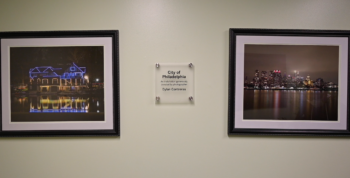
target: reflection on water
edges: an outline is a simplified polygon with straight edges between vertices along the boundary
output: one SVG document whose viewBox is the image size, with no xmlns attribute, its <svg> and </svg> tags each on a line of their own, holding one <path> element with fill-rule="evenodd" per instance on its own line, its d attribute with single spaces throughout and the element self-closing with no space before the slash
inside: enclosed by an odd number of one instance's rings
<svg viewBox="0 0 350 178">
<path fill-rule="evenodd" d="M 260 119 L 273 120 L 273 119 L 282 120 L 337 120 L 338 112 L 338 91 L 323 91 L 301 90 L 244 90 L 244 119 Z"/>
<path fill-rule="evenodd" d="M 93 113 L 104 112 L 104 102 L 103 97 L 99 97 L 77 96 L 68 96 L 46 95 L 36 96 L 23 97 L 15 96 L 11 98 L 11 111 L 14 112 L 40 113 Z"/>
</svg>

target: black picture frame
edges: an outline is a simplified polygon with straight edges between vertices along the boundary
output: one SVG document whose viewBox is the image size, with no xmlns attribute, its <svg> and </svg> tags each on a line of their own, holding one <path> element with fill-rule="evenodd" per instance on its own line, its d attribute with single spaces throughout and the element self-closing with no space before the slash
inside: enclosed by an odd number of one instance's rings
<svg viewBox="0 0 350 178">
<path fill-rule="evenodd" d="M 229 31 L 229 65 L 228 122 L 228 135 L 291 135 L 314 136 L 350 136 L 349 105 L 349 56 L 350 46 L 349 41 L 350 31 L 340 30 L 304 30 L 282 29 L 245 29 L 231 28 Z M 262 72 L 256 70 L 255 76 L 252 70 L 252 79 L 257 75 L 259 79 L 255 78 L 253 84 L 245 74 L 245 70 L 251 70 L 255 64 L 251 61 L 263 59 L 267 61 L 260 66 L 272 66 L 270 63 L 277 67 L 280 62 L 273 62 L 271 55 L 276 52 L 276 59 L 278 58 L 277 53 L 285 55 L 285 63 L 292 64 L 297 63 L 298 59 L 293 62 L 288 58 L 288 54 L 283 53 L 283 48 L 287 48 L 290 46 L 297 50 L 302 48 L 303 46 L 308 47 L 313 46 L 331 51 L 331 47 L 338 47 L 338 84 L 331 82 L 325 82 L 321 87 L 319 78 L 317 84 L 309 77 L 307 81 L 314 82 L 313 85 L 303 82 L 304 78 L 299 75 L 299 71 L 294 70 L 294 76 L 288 79 L 293 82 L 283 82 L 285 78 L 282 73 L 269 88 L 269 78 L 265 75 L 261 78 Z M 304 106 L 304 104 L 317 109 L 321 113 L 328 111 L 327 120 L 322 120 L 314 115 L 310 117 L 305 113 L 310 111 L 301 111 Z M 337 100 L 336 109 L 331 116 L 328 109 L 332 105 L 319 104 L 315 104 L 318 94 L 323 96 L 325 91 L 330 93 L 321 98 L 322 103 L 330 103 L 323 98 L 333 98 Z M 279 103 L 265 106 L 263 105 L 270 102 L 266 100 L 262 101 L 261 97 L 270 98 L 270 96 L 265 96 L 263 92 L 273 93 L 273 99 L 280 101 L 275 95 L 282 96 L 286 101 Z M 311 96 L 307 101 L 298 100 L 296 107 L 291 107 L 293 102 L 290 98 L 288 101 L 288 91 L 298 99 L 298 95 Z M 276 68 L 271 68 L 271 78 L 278 75 Z M 269 112 L 278 110 L 284 112 L 277 112 L 276 117 L 270 117 Z M 290 86 L 295 86 L 290 90 L 281 90 L 282 86 L 287 88 Z M 306 67 L 303 74 L 307 71 L 311 73 L 314 69 Z M 290 116 L 295 119 L 285 119 L 279 115 Z M 283 65 L 287 72 L 291 70 L 287 65 Z M 335 76 L 333 73 L 325 76 L 329 78 Z M 308 60 L 302 64 L 312 63 L 311 57 L 309 62 Z M 265 108 L 264 113 L 260 112 L 261 108 Z M 324 65 L 329 64 L 326 58 Z M 331 59 L 335 59 L 337 55 L 333 55 Z M 333 91 L 329 91 L 330 87 L 334 87 Z M 317 113 L 313 109 L 310 113 Z M 271 91 L 263 91 L 263 88 Z M 264 84 L 258 83 L 263 80 Z M 288 103 L 283 106 L 279 104 Z M 268 57 L 261 57 L 266 54 Z"/>
<path fill-rule="evenodd" d="M 30 137 L 53 136 L 120 136 L 119 55 L 119 30 L 92 30 L 90 31 L 44 31 L 22 32 L 0 32 L 0 39 L 1 75 L 0 80 L 1 88 L 1 95 L 0 110 L 1 114 L 0 131 L 0 137 Z M 19 67 L 25 72 L 14 73 Z M 19 106 L 18 102 L 22 103 L 23 107 Z M 18 83 L 22 77 L 22 83 Z"/>
</svg>

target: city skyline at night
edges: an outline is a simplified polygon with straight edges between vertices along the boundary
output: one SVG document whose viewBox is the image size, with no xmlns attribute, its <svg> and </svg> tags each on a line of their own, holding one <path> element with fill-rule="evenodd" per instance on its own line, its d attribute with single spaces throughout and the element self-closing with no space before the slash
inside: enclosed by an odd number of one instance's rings
<svg viewBox="0 0 350 178">
<path fill-rule="evenodd" d="M 339 46 L 311 45 L 268 45 L 246 44 L 244 54 L 244 85 L 244 111 L 243 115 L 244 119 L 248 119 L 255 120 L 259 119 L 264 120 L 315 120 L 319 121 L 330 120 L 336 121 L 338 117 L 338 100 L 339 66 Z"/>
<path fill-rule="evenodd" d="M 245 77 L 244 84 L 245 89 L 312 89 L 312 88 L 337 90 L 338 84 L 331 81 L 325 81 L 320 76 L 315 79 L 308 75 L 305 77 L 300 75 L 299 70 L 294 70 L 293 74 L 283 74 L 281 70 L 277 70 L 263 71 L 255 70 L 252 80 L 248 80 L 248 76 Z"/>
<path fill-rule="evenodd" d="M 275 70 L 279 70 L 282 76 L 294 75 L 294 71 L 298 71 L 300 77 L 304 77 L 305 80 L 308 75 L 314 81 L 319 78 L 321 78 L 326 82 L 338 83 L 339 61 L 339 46 L 327 46 L 305 45 L 265 45 L 245 44 L 244 61 L 244 78 L 250 81 L 255 77 L 255 71 L 259 70 L 260 72 L 265 71 L 268 73 Z"/>
</svg>

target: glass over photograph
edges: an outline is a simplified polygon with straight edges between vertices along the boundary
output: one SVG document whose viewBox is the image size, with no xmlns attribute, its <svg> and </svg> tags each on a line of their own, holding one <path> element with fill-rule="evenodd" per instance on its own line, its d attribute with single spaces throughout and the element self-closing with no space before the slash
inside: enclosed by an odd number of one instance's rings
<svg viewBox="0 0 350 178">
<path fill-rule="evenodd" d="M 10 67 L 11 101 L 11 122 L 52 122 L 75 121 L 104 121 L 104 71 L 103 46 L 69 46 L 65 47 L 10 47 Z"/>
<path fill-rule="evenodd" d="M 338 92 L 339 58 L 339 46 L 313 45 L 275 45 L 253 44 L 245 44 L 244 49 L 244 104 L 243 119 L 248 120 L 293 120 L 338 121 Z"/>
</svg>

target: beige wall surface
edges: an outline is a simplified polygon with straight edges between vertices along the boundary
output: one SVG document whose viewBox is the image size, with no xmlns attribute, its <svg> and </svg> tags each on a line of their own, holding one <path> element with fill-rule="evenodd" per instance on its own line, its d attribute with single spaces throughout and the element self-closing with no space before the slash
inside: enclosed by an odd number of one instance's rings
<svg viewBox="0 0 350 178">
<path fill-rule="evenodd" d="M 346 138 L 263 136 L 227 136 L 228 88 L 229 28 L 271 28 L 294 29 L 335 29 L 350 30 L 350 1 L 330 0 L 209 0 L 100 0 L 0 0 L 0 31 L 102 30 L 107 29 L 118 29 L 120 36 L 120 84 L 121 138 L 103 137 L 9 138 L 0 138 L 0 178 L 25 177 L 81 177 L 156 178 L 226 178 L 238 177 L 289 178 L 304 177 L 327 178 L 331 177 L 342 178 L 350 177 L 350 140 Z M 158 63 L 176 63 L 191 62 L 195 64 L 195 105 L 154 105 L 154 64 Z"/>
</svg>

